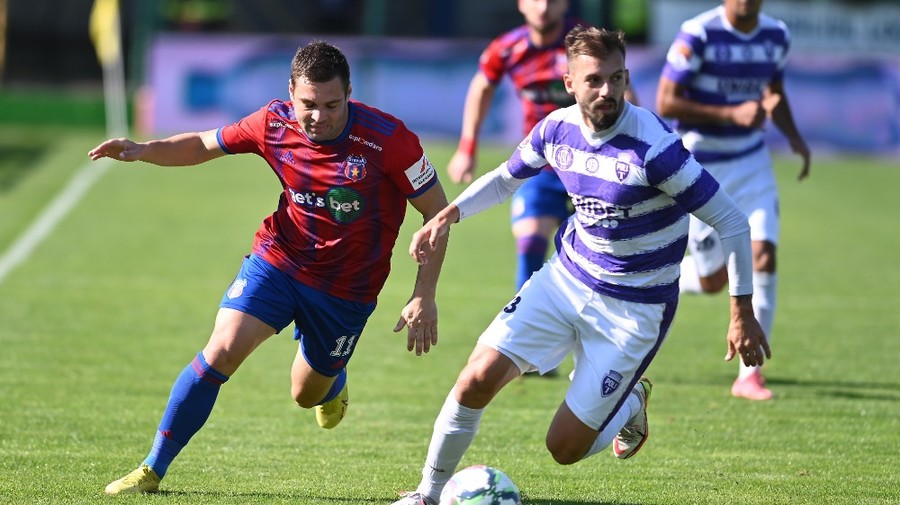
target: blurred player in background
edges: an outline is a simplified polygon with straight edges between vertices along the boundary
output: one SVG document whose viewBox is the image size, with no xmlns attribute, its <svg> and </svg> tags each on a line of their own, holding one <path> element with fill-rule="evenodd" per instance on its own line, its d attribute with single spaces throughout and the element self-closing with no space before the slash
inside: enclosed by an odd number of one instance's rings
<svg viewBox="0 0 900 505">
<path fill-rule="evenodd" d="M 315 408 L 318 425 L 330 430 L 345 416 L 349 400 L 346 368 L 390 269 L 390 256 L 409 202 L 427 221 L 448 204 L 443 189 L 416 136 L 397 118 L 350 99 L 349 66 L 341 50 L 321 40 L 299 48 L 292 62 L 288 89 L 291 101 L 275 100 L 234 124 L 215 130 L 181 134 L 161 140 L 138 143 L 125 139 L 107 140 L 88 153 L 93 161 L 104 157 L 169 166 L 196 165 L 228 154 L 251 153 L 266 159 L 283 186 L 276 212 L 265 219 L 256 234 L 252 250 L 222 298 L 210 340 L 176 379 L 149 455 L 136 470 L 106 486 L 107 495 L 156 491 L 170 464 L 210 415 L 220 388 L 258 345 L 293 322 L 299 346 L 291 370 L 293 398 L 301 408 Z M 418 355 L 437 343 L 436 284 L 446 243 L 442 240 L 435 263 L 420 267 L 411 298 L 393 331 L 407 327 L 407 347 Z"/>
<path fill-rule="evenodd" d="M 458 183 L 470 183 L 475 174 L 478 137 L 481 124 L 487 115 L 496 89 L 504 75 L 509 76 L 520 98 L 524 114 L 523 134 L 527 134 L 537 123 L 553 110 L 574 104 L 575 98 L 566 91 L 562 78 L 566 71 L 564 37 L 579 21 L 566 16 L 569 9 L 569 0 L 518 0 L 518 8 L 525 20 L 525 24 L 494 39 L 480 56 L 479 68 L 469 85 L 464 108 L 462 129 L 458 147 L 448 166 L 448 172 L 452 181 Z M 514 286 L 518 290 L 545 261 L 551 235 L 572 212 L 568 194 L 554 172 L 549 167 L 521 187 L 511 200 L 512 233 L 516 241 L 517 261 Z M 636 104 L 629 86 L 626 98 Z M 556 370 L 549 370 L 546 375 L 556 375 Z"/>
<path fill-rule="evenodd" d="M 745 215 L 683 146 L 678 135 L 654 114 L 623 99 L 629 80 L 622 32 L 576 27 L 565 38 L 569 69 L 565 77 L 565 88 L 576 97 L 576 105 L 555 111 L 539 122 L 507 161 L 474 182 L 444 210 L 413 235 L 409 253 L 421 264 L 428 264 L 433 251 L 442 259 L 441 239 L 453 224 L 504 201 L 527 179 L 539 175 L 549 163 L 570 195 L 576 211 L 556 234 L 556 252 L 501 311 L 482 334 L 437 417 L 418 487 L 394 505 L 434 505 L 475 437 L 486 407 L 505 385 L 526 371 L 554 368 L 571 351 L 576 362 L 571 384 L 546 433 L 546 447 L 556 462 L 567 466 L 591 457 L 612 444 L 615 457 L 627 460 L 639 451 L 648 437 L 647 401 L 653 386 L 643 375 L 665 338 L 676 311 L 680 260 L 685 255 L 690 212 L 712 225 L 721 235 L 729 267 L 731 301 L 726 360 L 739 353 L 747 364 L 762 364 L 769 352 L 752 308 L 752 263 L 749 228 Z"/>
<path fill-rule="evenodd" d="M 775 310 L 776 286 L 776 249 L 780 228 L 777 189 L 771 159 L 763 138 L 763 127 L 768 117 L 786 137 L 793 151 L 803 157 L 799 180 L 809 176 L 810 150 L 796 127 L 783 85 L 784 69 L 790 44 L 789 31 L 783 22 L 760 12 L 762 0 L 724 0 L 724 4 L 685 22 L 670 49 L 658 86 L 657 109 L 662 116 L 674 118 L 685 145 L 731 196 L 749 218 L 754 258 L 754 312 L 768 338 L 771 333 Z M 722 290 L 727 282 L 726 268 L 718 234 L 704 223 L 692 218 L 689 247 L 691 253 L 682 263 L 681 292 L 715 293 Z M 755 400 L 768 400 L 774 395 L 766 386 L 759 367 L 742 366 L 732 388 L 732 395 Z"/>
</svg>

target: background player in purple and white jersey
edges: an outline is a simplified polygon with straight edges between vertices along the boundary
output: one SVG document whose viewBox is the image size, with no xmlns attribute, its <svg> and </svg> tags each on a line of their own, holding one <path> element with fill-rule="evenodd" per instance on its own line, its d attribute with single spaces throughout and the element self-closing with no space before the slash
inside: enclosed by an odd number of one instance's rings
<svg viewBox="0 0 900 505">
<path fill-rule="evenodd" d="M 537 123 L 553 110 L 574 104 L 574 100 L 564 87 L 562 77 L 566 71 L 566 59 L 563 41 L 566 33 L 577 24 L 577 20 L 566 17 L 570 2 L 566 0 L 518 0 L 518 8 L 525 20 L 525 24 L 501 35 L 492 41 L 480 57 L 479 68 L 469 86 L 465 102 L 462 129 L 458 148 L 447 167 L 451 180 L 457 183 L 471 183 L 475 172 L 477 144 L 480 127 L 487 114 L 496 89 L 505 74 L 510 78 L 520 98 L 523 111 L 523 134 L 527 134 Z M 553 171 L 548 169 L 530 180 L 514 195 L 511 205 L 512 232 L 516 240 L 517 264 L 515 277 L 516 289 L 520 288 L 545 261 L 550 237 L 558 227 L 572 212 L 567 193 Z M 629 87 L 626 98 L 635 103 Z"/>
<path fill-rule="evenodd" d="M 391 254 L 409 201 L 427 221 L 448 204 L 443 189 L 417 138 L 398 118 L 350 99 L 349 66 L 341 50 L 321 40 L 299 48 L 292 62 L 288 101 L 275 100 L 236 123 L 216 130 L 175 135 L 166 139 L 139 143 L 126 139 L 109 139 L 88 153 L 93 161 L 103 157 L 171 166 L 196 165 L 231 153 L 253 153 L 265 159 L 283 185 L 276 211 L 264 220 L 255 237 L 251 254 L 246 257 L 233 283 L 223 296 L 210 340 L 175 381 L 149 456 L 136 470 L 106 486 L 106 494 L 155 492 L 172 461 L 208 419 L 220 388 L 257 346 L 293 322 L 299 345 L 291 371 L 293 398 L 301 408 L 316 408 L 317 423 L 327 430 L 336 426 L 346 414 L 349 399 L 346 368 L 388 274 Z M 395 332 L 407 327 L 407 348 L 419 355 L 437 343 L 436 284 L 442 260 L 420 267 L 410 301 L 402 310 Z"/>
<path fill-rule="evenodd" d="M 780 229 L 777 188 L 771 159 L 763 139 L 763 126 L 768 116 L 787 138 L 793 151 L 802 157 L 801 181 L 809 174 L 810 150 L 795 125 L 783 84 L 783 75 L 790 43 L 790 34 L 784 23 L 760 12 L 762 0 L 724 0 L 724 4 L 685 22 L 670 49 L 658 86 L 657 109 L 661 115 L 674 118 L 685 145 L 722 186 L 749 218 L 754 260 L 754 311 L 768 339 L 773 326 L 777 282 L 776 251 Z M 719 292 L 728 283 L 718 235 L 706 224 L 694 219 L 691 224 L 689 248 L 692 254 L 682 263 L 681 292 Z M 766 388 L 760 367 L 742 366 L 731 390 L 734 396 L 767 401 L 774 395 Z"/>
<path fill-rule="evenodd" d="M 686 250 L 690 212 L 716 228 L 728 258 L 731 297 L 726 360 L 738 353 L 746 364 L 760 365 L 769 354 L 765 338 L 752 312 L 752 261 L 747 217 L 683 146 L 677 134 L 655 115 L 624 100 L 628 77 L 623 33 L 576 26 L 565 39 L 569 67 L 564 82 L 577 104 L 551 113 L 534 127 L 507 162 L 475 181 L 457 199 L 413 235 L 409 253 L 422 265 L 442 258 L 441 242 L 451 225 L 508 198 L 528 178 L 536 176 L 549 163 L 571 196 L 576 211 L 560 228 L 556 236 L 557 252 L 527 283 L 484 331 L 437 417 L 419 486 L 394 505 L 434 505 L 475 436 L 485 408 L 503 386 L 524 372 L 554 368 L 571 351 L 577 364 L 568 390 L 546 434 L 546 447 L 559 464 L 575 464 L 612 444 L 614 456 L 623 460 L 636 454 L 648 437 L 646 406 L 653 386 L 643 375 L 662 343 L 674 316 L 678 298 L 679 264 Z"/>
</svg>

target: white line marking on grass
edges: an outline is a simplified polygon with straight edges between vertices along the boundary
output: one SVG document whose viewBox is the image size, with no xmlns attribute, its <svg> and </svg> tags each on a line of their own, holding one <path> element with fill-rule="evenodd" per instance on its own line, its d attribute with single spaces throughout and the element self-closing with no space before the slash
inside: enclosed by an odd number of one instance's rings
<svg viewBox="0 0 900 505">
<path fill-rule="evenodd" d="M 24 261 L 37 246 L 41 243 L 87 192 L 98 179 L 104 174 L 111 164 L 111 160 L 105 158 L 94 162 L 89 162 L 78 170 L 66 186 L 45 209 L 41 215 L 15 240 L 11 246 L 0 258 L 0 284 L 6 276 L 17 266 Z"/>
</svg>

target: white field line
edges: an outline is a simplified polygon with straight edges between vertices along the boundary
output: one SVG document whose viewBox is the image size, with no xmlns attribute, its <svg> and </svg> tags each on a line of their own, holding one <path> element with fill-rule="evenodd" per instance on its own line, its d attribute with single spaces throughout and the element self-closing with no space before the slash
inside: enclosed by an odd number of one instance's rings
<svg viewBox="0 0 900 505">
<path fill-rule="evenodd" d="M 8 274 L 29 257 L 31 253 L 53 230 L 58 223 L 69 213 L 99 178 L 104 174 L 111 164 L 111 160 L 105 158 L 94 162 L 89 162 L 78 170 L 65 187 L 44 210 L 40 216 L 24 231 L 0 257 L 0 284 Z"/>
</svg>

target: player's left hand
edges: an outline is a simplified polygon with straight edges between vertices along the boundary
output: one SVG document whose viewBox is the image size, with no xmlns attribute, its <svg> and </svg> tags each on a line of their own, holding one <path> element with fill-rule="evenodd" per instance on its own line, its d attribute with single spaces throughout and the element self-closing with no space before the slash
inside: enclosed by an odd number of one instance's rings
<svg viewBox="0 0 900 505">
<path fill-rule="evenodd" d="M 743 363 L 747 366 L 762 366 L 765 360 L 771 358 L 771 352 L 764 332 L 752 312 L 752 306 L 747 303 L 748 307 L 743 307 L 736 310 L 732 310 L 732 314 L 727 334 L 728 348 L 725 358 L 726 362 L 732 360 L 736 354 L 740 355 Z"/>
<path fill-rule="evenodd" d="M 425 298 L 413 296 L 401 312 L 401 316 L 393 330 L 396 333 L 407 327 L 407 351 L 415 351 L 417 356 L 428 353 L 432 346 L 436 346 L 438 342 L 437 307 L 434 298 Z"/>
</svg>

